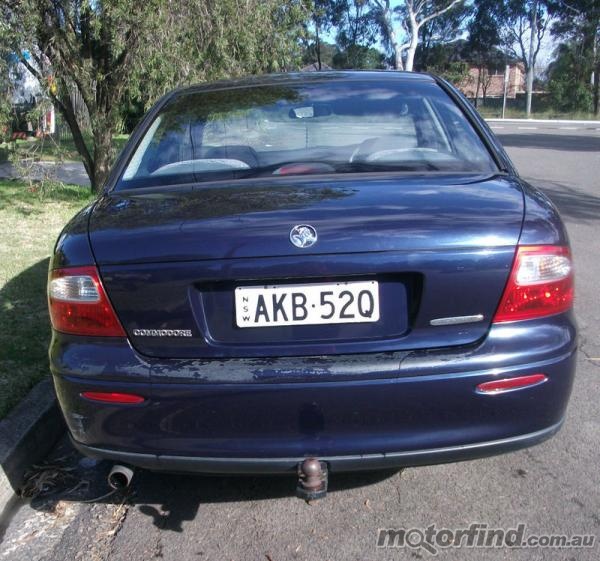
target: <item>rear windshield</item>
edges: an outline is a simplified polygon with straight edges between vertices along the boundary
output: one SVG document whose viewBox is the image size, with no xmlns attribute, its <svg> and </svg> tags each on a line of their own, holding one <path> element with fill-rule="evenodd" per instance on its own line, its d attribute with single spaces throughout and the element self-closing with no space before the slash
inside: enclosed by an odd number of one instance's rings
<svg viewBox="0 0 600 561">
<path fill-rule="evenodd" d="M 256 177 L 369 172 L 488 172 L 497 170 L 491 155 L 458 107 L 436 84 L 412 81 L 351 82 L 330 80 L 306 85 L 270 85 L 181 94 L 169 103 L 151 123 L 129 161 L 117 185 L 121 189 Z"/>
</svg>

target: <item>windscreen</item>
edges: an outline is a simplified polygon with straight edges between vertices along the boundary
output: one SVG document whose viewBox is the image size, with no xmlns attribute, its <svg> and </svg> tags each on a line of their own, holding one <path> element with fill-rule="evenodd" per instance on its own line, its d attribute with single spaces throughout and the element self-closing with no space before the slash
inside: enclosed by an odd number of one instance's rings
<svg viewBox="0 0 600 561">
<path fill-rule="evenodd" d="M 459 108 L 437 84 L 413 80 L 337 81 L 332 79 L 307 85 L 267 85 L 180 94 L 165 106 L 148 128 L 131 157 L 117 185 L 121 189 L 258 177 L 371 172 L 491 172 L 498 170 L 490 154 Z"/>
</svg>

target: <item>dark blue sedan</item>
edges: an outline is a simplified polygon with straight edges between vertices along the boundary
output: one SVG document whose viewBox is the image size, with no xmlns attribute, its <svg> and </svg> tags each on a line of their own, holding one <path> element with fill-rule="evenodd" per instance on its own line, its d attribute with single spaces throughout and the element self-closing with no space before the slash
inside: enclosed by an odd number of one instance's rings
<svg viewBox="0 0 600 561">
<path fill-rule="evenodd" d="M 243 473 L 299 472 L 305 480 L 336 471 L 417 465 L 481 457 L 533 445 L 553 435 L 562 424 L 574 376 L 576 344 L 572 260 L 565 229 L 552 202 L 521 179 L 501 146 L 468 102 L 448 83 L 432 76 L 397 72 L 335 72 L 278 75 L 185 88 L 167 95 L 146 115 L 117 161 L 101 196 L 68 224 L 58 240 L 51 263 L 48 289 L 53 335 L 49 356 L 57 394 L 74 444 L 83 454 L 154 470 Z"/>
</svg>

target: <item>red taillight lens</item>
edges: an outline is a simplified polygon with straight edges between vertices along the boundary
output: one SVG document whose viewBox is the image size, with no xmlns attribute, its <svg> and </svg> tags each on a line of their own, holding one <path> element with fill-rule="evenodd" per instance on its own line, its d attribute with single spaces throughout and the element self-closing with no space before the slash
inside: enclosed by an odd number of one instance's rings
<svg viewBox="0 0 600 561">
<path fill-rule="evenodd" d="M 107 297 L 95 267 L 79 267 L 53 270 L 49 273 L 48 290 L 48 297 L 51 322 L 54 329 L 67 334 L 118 337 L 126 337 L 125 333 Z"/>
<path fill-rule="evenodd" d="M 81 396 L 89 400 L 107 403 L 124 404 L 137 404 L 145 402 L 145 398 L 139 395 L 115 392 L 101 392 L 87 391 L 81 393 Z"/>
<path fill-rule="evenodd" d="M 562 246 L 519 246 L 510 276 L 499 306 L 493 320 L 494 323 L 531 319 L 559 313 L 566 311 L 572 307 L 574 295 L 572 262 L 569 248 Z"/>
<path fill-rule="evenodd" d="M 494 395 L 508 391 L 532 386 L 540 384 L 544 382 L 548 379 L 546 375 L 542 374 L 533 374 L 529 375 L 490 381 L 479 384 L 476 388 L 476 392 Z"/>
</svg>

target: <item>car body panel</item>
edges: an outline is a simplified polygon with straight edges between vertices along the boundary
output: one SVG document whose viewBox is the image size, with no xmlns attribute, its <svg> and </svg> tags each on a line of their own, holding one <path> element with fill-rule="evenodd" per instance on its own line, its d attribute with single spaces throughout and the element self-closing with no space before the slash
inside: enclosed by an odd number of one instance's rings
<svg viewBox="0 0 600 561">
<path fill-rule="evenodd" d="M 494 326 L 484 343 L 453 351 L 445 350 L 280 359 L 190 360 L 144 359 L 127 342 L 107 341 L 86 354 L 97 359 L 83 370 L 76 350 L 82 345 L 79 337 L 55 337 L 51 351 L 57 393 L 73 438 L 81 444 L 102 449 L 161 455 L 241 458 L 389 453 L 467 445 L 509 438 L 554 426 L 562 420 L 573 381 L 576 341 L 571 313 L 547 319 Z M 545 384 L 500 395 L 481 395 L 474 390 L 477 384 L 494 379 L 542 372 L 549 377 Z M 81 392 L 108 390 L 129 391 L 148 399 L 142 406 L 123 406 L 91 403 L 78 397 Z M 120 353 L 119 364 L 128 366 L 116 372 L 107 367 L 104 356 Z"/>
<path fill-rule="evenodd" d="M 433 182 L 430 176 L 348 178 L 299 180 L 294 183 L 264 182 L 236 188 L 215 186 L 192 190 L 107 196 L 97 203 L 90 220 L 90 242 L 105 286 L 120 319 L 137 350 L 149 356 L 210 357 L 309 355 L 449 346 L 470 343 L 485 335 L 510 271 L 523 220 L 523 195 L 519 181 L 504 176 L 470 177 L 438 175 Z M 241 330 L 226 318 L 233 317 L 233 294 L 236 286 L 350 280 L 359 278 L 379 280 L 383 321 L 372 324 L 305 326 Z M 295 224 L 313 225 L 320 235 L 318 243 L 302 250 L 290 244 L 289 231 Z M 468 315 L 483 315 L 480 323 L 431 327 L 433 319 Z M 136 330 L 192 330 L 191 338 L 137 337 Z"/>
<path fill-rule="evenodd" d="M 202 260 L 396 251 L 423 251 L 456 248 L 514 247 L 519 237 L 523 215 L 523 196 L 519 181 L 503 176 L 451 175 L 358 176 L 349 178 L 329 177 L 237 181 L 234 187 L 230 182 L 191 189 L 168 189 L 161 192 L 139 194 L 131 191 L 102 198 L 94 208 L 90 222 L 90 236 L 94 254 L 99 265 L 176 262 Z M 312 224 L 319 233 L 319 241 L 311 247 L 299 249 L 290 243 L 289 233 L 294 224 Z"/>
</svg>

